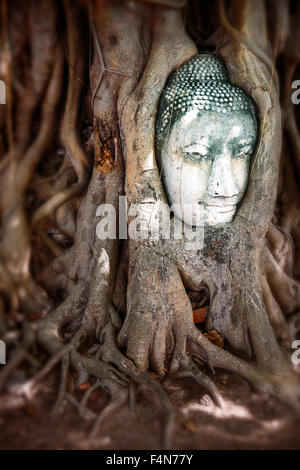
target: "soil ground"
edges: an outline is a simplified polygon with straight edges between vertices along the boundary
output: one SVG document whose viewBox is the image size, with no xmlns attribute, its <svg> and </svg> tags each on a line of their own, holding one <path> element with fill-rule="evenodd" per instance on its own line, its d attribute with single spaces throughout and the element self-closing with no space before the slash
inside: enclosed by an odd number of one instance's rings
<svg viewBox="0 0 300 470">
<path fill-rule="evenodd" d="M 214 380 L 222 394 L 226 403 L 225 411 L 217 409 L 205 391 L 191 381 L 178 381 L 170 391 L 171 399 L 176 411 L 176 427 L 171 448 L 180 450 L 195 449 L 300 449 L 300 418 L 276 400 L 257 393 L 242 379 L 217 370 Z M 44 383 L 39 391 L 31 401 L 26 403 L 23 399 L 11 393 L 2 397 L 0 408 L 0 448 L 9 450 L 22 449 L 104 449 L 108 450 L 161 449 L 161 419 L 163 415 L 160 406 L 145 389 L 138 394 L 134 413 L 125 407 L 105 420 L 96 438 L 91 439 L 89 436 L 93 423 L 92 419 L 83 419 L 72 405 L 68 403 L 60 416 L 51 416 L 51 410 L 55 397 L 56 383 L 54 378 Z M 88 403 L 90 409 L 99 412 L 108 401 L 108 397 L 104 391 L 99 390 L 92 394 Z M 84 392 L 77 391 L 77 400 Z"/>
</svg>

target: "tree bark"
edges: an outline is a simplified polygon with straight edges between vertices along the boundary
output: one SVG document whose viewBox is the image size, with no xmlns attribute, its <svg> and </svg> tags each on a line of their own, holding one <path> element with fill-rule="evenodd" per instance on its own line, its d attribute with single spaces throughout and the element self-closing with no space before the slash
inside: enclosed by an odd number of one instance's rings
<svg viewBox="0 0 300 470">
<path fill-rule="evenodd" d="M 164 446 L 170 446 L 174 415 L 166 388 L 174 378 L 191 377 L 207 389 L 219 406 L 224 406 L 222 398 L 205 368 L 222 368 L 245 377 L 258 389 L 266 391 L 299 411 L 300 380 L 291 362 L 291 343 L 290 326 L 299 313 L 299 164 L 299 131 L 295 112 L 290 101 L 290 84 L 300 60 L 287 33 L 291 18 L 287 1 L 239 0 L 206 2 L 171 0 L 100 0 L 56 3 L 32 1 L 22 7 L 28 30 L 26 37 L 18 35 L 20 17 L 18 1 L 3 0 L 1 21 L 4 42 L 1 55 L 2 77 L 10 90 L 4 116 L 1 120 L 0 171 L 1 184 L 0 331 L 4 339 L 18 327 L 17 319 L 21 316 L 25 332 L 9 362 L 0 374 L 0 388 L 4 388 L 8 376 L 26 360 L 36 343 L 50 354 L 48 362 L 19 389 L 30 397 L 42 379 L 61 363 L 61 382 L 55 407 L 56 413 L 70 396 L 66 390 L 69 368 L 77 372 L 77 387 L 90 379 L 93 388 L 102 387 L 111 395 L 111 402 L 95 421 L 94 434 L 103 420 L 129 399 L 133 383 L 147 387 L 158 399 L 164 411 Z M 117 218 L 122 210 L 119 197 L 126 195 L 129 206 L 138 203 L 147 218 L 167 201 L 155 157 L 155 126 L 158 103 L 169 74 L 199 52 L 215 53 L 223 59 L 232 82 L 247 92 L 255 102 L 258 111 L 259 137 L 252 163 L 246 194 L 233 222 L 221 228 L 205 228 L 204 247 L 195 253 L 187 250 L 183 240 L 125 240 L 119 237 L 103 240 L 96 236 L 100 204 L 109 204 L 114 207 Z M 207 321 L 199 328 L 194 324 L 191 291 L 210 298 Z M 281 80 L 279 58 L 287 72 L 280 103 Z M 298 28 L 291 22 L 291 37 L 297 38 Z M 85 413 L 87 394 L 77 409 Z M 24 83 L 19 81 L 23 67 L 27 73 Z M 272 8 L 276 13 L 270 27 Z"/>
</svg>

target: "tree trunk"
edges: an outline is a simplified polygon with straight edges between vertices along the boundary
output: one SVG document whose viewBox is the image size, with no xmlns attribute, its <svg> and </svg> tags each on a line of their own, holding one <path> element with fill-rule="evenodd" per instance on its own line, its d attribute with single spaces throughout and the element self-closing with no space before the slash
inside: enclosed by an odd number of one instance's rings
<svg viewBox="0 0 300 470">
<path fill-rule="evenodd" d="M 9 361 L 0 374 L 0 387 L 4 388 L 9 375 L 27 359 L 35 344 L 49 352 L 49 359 L 19 390 L 32 397 L 38 383 L 61 363 L 61 380 L 55 410 L 59 411 L 69 396 L 66 387 L 69 368 L 77 372 L 77 387 L 89 380 L 93 382 L 92 389 L 103 387 L 111 396 L 111 401 L 95 421 L 94 434 L 103 419 L 126 402 L 133 392 L 133 384 L 144 385 L 158 397 L 164 410 L 164 446 L 170 445 L 174 415 L 166 388 L 174 378 L 191 377 L 207 389 L 219 406 L 224 406 L 222 398 L 206 368 L 221 368 L 241 375 L 260 390 L 266 391 L 299 411 L 300 379 L 291 361 L 292 343 L 297 334 L 295 326 L 300 305 L 299 264 L 300 257 L 299 158 L 300 140 L 295 108 L 291 101 L 291 84 L 300 59 L 296 49 L 300 8 L 288 1 L 260 0 L 202 1 L 158 0 L 120 1 L 116 0 L 19 2 L 3 0 L 1 12 L 2 42 L 1 73 L 7 89 L 5 110 L 1 104 L 1 260 L 0 331 L 5 342 L 23 323 L 23 335 L 18 335 Z M 100 239 L 97 234 L 101 205 L 108 204 L 115 209 L 116 221 L 122 214 L 125 195 L 129 206 L 137 203 L 146 219 L 167 201 L 155 155 L 155 127 L 158 104 L 169 75 L 198 52 L 216 54 L 224 61 L 232 82 L 251 96 L 258 109 L 259 135 L 245 196 L 233 222 L 220 228 L 205 227 L 203 247 L 196 252 L 187 250 L 183 240 L 125 239 L 118 230 L 115 238 Z M 203 304 L 209 306 L 206 322 L 195 326 L 193 311 Z"/>
</svg>

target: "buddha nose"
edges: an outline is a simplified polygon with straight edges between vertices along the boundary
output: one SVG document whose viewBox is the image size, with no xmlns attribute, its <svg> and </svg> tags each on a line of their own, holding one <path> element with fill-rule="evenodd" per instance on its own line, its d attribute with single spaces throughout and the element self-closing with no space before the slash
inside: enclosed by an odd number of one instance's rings
<svg viewBox="0 0 300 470">
<path fill-rule="evenodd" d="M 209 197 L 215 198 L 218 197 L 230 198 L 236 196 L 239 192 L 239 188 L 236 180 L 234 175 L 231 163 L 231 158 L 230 154 L 226 154 L 221 156 L 216 156 L 213 163 L 211 174 L 209 179 L 208 192 Z"/>
</svg>

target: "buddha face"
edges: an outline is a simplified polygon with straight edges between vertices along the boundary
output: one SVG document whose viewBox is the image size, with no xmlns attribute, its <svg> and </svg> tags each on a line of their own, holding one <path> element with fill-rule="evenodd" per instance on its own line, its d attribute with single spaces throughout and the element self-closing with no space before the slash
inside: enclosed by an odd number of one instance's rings
<svg viewBox="0 0 300 470">
<path fill-rule="evenodd" d="M 161 171 L 170 206 L 174 206 L 174 214 L 188 225 L 197 225 L 216 226 L 228 223 L 233 220 L 238 204 L 244 195 L 247 184 L 251 156 L 255 149 L 257 130 L 256 120 L 250 111 L 239 111 L 223 113 L 212 111 L 199 112 L 197 109 L 188 112 L 175 122 L 163 143 L 161 150 Z"/>
</svg>

